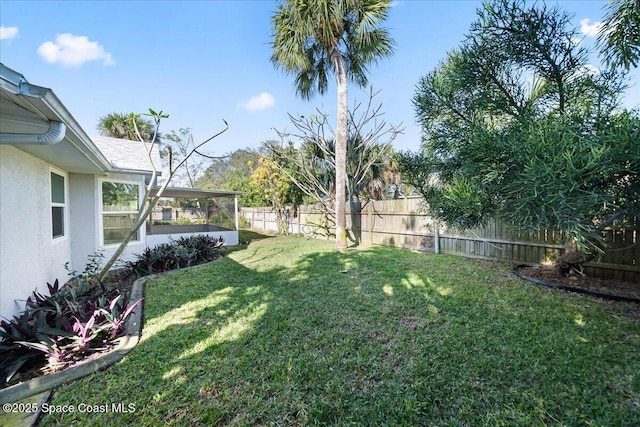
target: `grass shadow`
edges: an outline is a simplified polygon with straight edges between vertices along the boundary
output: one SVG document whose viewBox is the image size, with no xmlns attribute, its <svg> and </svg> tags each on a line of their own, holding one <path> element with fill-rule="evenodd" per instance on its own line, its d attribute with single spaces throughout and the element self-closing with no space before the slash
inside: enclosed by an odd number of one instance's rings
<svg viewBox="0 0 640 427">
<path fill-rule="evenodd" d="M 259 232 L 255 230 L 243 229 L 239 229 L 239 240 L 245 242 L 249 244 L 252 242 L 275 237 L 275 234 L 268 234 L 267 232 L 261 231 Z"/>
</svg>

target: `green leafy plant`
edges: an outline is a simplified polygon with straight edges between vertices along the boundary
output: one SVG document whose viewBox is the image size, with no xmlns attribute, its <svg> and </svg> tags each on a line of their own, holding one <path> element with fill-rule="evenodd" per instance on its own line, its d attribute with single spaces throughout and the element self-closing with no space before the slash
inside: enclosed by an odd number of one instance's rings
<svg viewBox="0 0 640 427">
<path fill-rule="evenodd" d="M 196 236 L 184 237 L 170 243 L 165 243 L 157 245 L 152 248 L 147 248 L 139 255 L 135 261 L 125 262 L 124 267 L 124 275 L 139 277 L 152 274 L 191 266 L 211 261 L 221 256 L 220 249 L 224 243 L 223 237 L 215 238 L 205 235 L 194 235 Z"/>
<path fill-rule="evenodd" d="M 102 263 L 104 259 L 104 253 L 101 251 L 97 251 L 92 254 L 88 256 L 88 260 L 82 273 L 80 274 L 75 270 L 70 269 L 70 262 L 65 263 L 64 267 L 68 272 L 69 276 L 76 279 L 79 283 L 82 282 L 86 282 L 87 285 L 91 285 L 93 281 L 97 281 L 97 276 L 101 269 Z"/>
</svg>

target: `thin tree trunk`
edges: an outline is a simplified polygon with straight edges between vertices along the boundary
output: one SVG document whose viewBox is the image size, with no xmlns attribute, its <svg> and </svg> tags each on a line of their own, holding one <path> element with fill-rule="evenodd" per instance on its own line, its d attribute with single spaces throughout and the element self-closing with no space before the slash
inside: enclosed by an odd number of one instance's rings
<svg viewBox="0 0 640 427">
<path fill-rule="evenodd" d="M 347 119 L 348 97 L 346 71 L 344 65 L 344 59 L 337 48 L 332 54 L 333 64 L 335 68 L 338 94 L 337 99 L 337 119 L 336 134 L 335 175 L 336 187 L 335 195 L 336 231 L 336 248 L 340 250 L 347 248 L 346 227 L 346 175 L 347 129 Z"/>
<path fill-rule="evenodd" d="M 159 200 L 159 197 L 146 198 L 146 196 L 141 203 L 142 207 L 148 202 L 147 206 L 144 210 L 139 212 L 135 222 L 117 249 L 104 266 L 98 276 L 98 281 L 102 282 L 110 270 L 127 248 L 128 244 L 137 233 L 139 229 L 144 223 Z"/>
<path fill-rule="evenodd" d="M 357 196 L 353 195 L 349 195 L 350 210 L 351 224 L 351 231 L 353 235 L 353 239 L 356 246 L 360 245 L 362 241 L 362 228 L 361 230 L 362 220 L 361 218 L 362 214 L 362 202 Z"/>
</svg>

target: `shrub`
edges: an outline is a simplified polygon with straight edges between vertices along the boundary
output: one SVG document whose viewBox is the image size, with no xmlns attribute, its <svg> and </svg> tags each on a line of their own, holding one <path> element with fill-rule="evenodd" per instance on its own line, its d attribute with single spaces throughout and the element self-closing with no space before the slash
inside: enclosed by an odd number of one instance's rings
<svg viewBox="0 0 640 427">
<path fill-rule="evenodd" d="M 171 243 L 160 244 L 152 248 L 147 248 L 132 262 L 125 262 L 124 265 L 125 274 L 129 276 L 141 277 L 147 275 L 196 265 L 211 261 L 221 256 L 220 249 L 224 243 L 223 237 L 215 238 L 205 235 L 193 235 L 195 236 L 185 237 Z"/>
<path fill-rule="evenodd" d="M 141 304 L 142 299 L 130 304 L 128 297 L 117 288 L 107 289 L 102 285 L 96 288 L 90 288 L 87 281 L 78 281 L 77 287 L 68 286 L 60 288 L 57 279 L 53 285 L 47 283 L 50 296 L 44 295 L 36 291 L 27 299 L 25 311 L 10 321 L 0 320 L 0 380 L 5 387 L 21 380 L 31 373 L 52 372 L 58 371 L 80 360 L 89 354 L 108 347 L 111 341 L 124 334 L 126 320 L 133 310 Z"/>
</svg>

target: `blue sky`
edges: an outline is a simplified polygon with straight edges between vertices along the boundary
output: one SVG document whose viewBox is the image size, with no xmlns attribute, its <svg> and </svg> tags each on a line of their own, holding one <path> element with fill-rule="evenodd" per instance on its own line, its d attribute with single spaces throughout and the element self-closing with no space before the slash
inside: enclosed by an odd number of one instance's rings
<svg viewBox="0 0 640 427">
<path fill-rule="evenodd" d="M 7 66 L 23 74 L 30 83 L 51 88 L 89 135 L 97 134 L 96 125 L 99 117 L 111 112 L 144 113 L 150 107 L 171 114 L 161 125 L 161 133 L 190 126 L 197 142 L 222 129 L 222 119 L 226 119 L 231 128 L 224 135 L 208 144 L 205 151 L 220 156 L 240 148 L 258 148 L 260 141 L 278 138 L 274 130 L 293 129 L 286 114 L 300 115 L 311 114 L 318 108 L 335 118 L 335 85 L 324 96 L 316 95 L 310 102 L 296 98 L 292 77 L 274 68 L 270 61 L 271 19 L 276 1 L 31 1 L 3 0 L 0 4 L 0 60 Z M 381 92 L 377 97 L 390 124 L 404 123 L 405 132 L 393 143 L 397 150 L 417 150 L 420 145 L 420 131 L 415 122 L 411 99 L 419 78 L 437 66 L 447 53 L 458 46 L 476 16 L 480 1 L 394 1 L 386 24 L 397 45 L 394 55 L 370 68 L 370 85 Z M 556 2 L 574 16 L 574 25 L 588 32 L 604 15 L 605 1 L 565 1 Z M 630 74 L 632 87 L 625 98 L 626 107 L 640 106 L 640 72 L 636 69 Z M 367 90 L 352 87 L 349 92 L 350 102 L 366 99 Z M 583 44 L 593 46 L 596 37 L 586 35 Z"/>
</svg>

